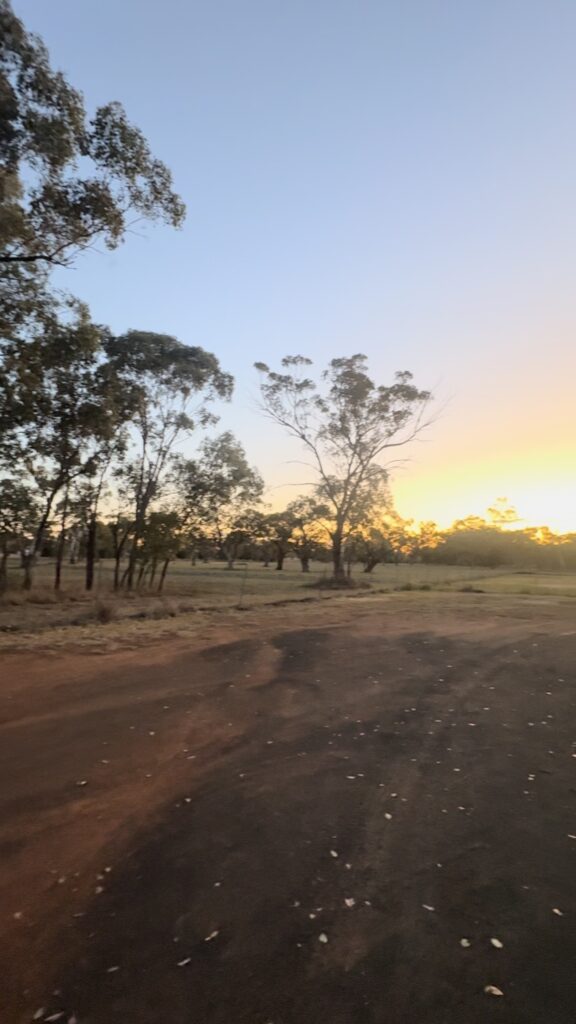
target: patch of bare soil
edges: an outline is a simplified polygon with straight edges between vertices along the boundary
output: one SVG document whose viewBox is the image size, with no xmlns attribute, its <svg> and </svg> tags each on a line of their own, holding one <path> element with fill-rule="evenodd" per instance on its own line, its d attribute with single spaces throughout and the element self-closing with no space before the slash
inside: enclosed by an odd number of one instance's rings
<svg viewBox="0 0 576 1024">
<path fill-rule="evenodd" d="M 325 609 L 319 621 L 282 622 L 282 608 L 260 621 L 238 623 L 235 638 L 212 635 L 210 645 L 179 635 L 169 644 L 103 656 L 68 653 L 5 655 L 0 701 L 1 1021 L 5 1024 L 57 1019 L 85 1024 L 377 1024 L 483 1024 L 492 1018 L 510 1024 L 573 1024 L 576 1001 L 576 733 L 574 679 L 576 636 L 570 605 L 516 606 L 506 619 L 502 602 L 429 602 L 421 597 L 394 606 L 354 603 Z"/>
</svg>

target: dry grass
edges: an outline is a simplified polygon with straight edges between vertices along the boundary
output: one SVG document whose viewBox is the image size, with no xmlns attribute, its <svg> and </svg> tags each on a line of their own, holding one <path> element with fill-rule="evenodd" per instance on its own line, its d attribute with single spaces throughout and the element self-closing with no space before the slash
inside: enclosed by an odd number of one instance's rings
<svg viewBox="0 0 576 1024">
<path fill-rule="evenodd" d="M 543 595 L 569 597 L 576 597 L 576 574 L 524 573 L 505 573 L 493 578 L 480 580 L 479 585 L 484 592 L 491 593 L 517 595 Z"/>
<path fill-rule="evenodd" d="M 197 622 L 205 615 L 221 615 L 226 612 L 251 613 L 268 606 L 300 606 L 304 603 L 316 602 L 315 618 L 318 613 L 318 603 L 327 605 L 338 600 L 358 600 L 364 594 L 375 597 L 391 594 L 396 599 L 402 592 L 441 591 L 468 591 L 467 601 L 475 594 L 576 596 L 576 575 L 525 575 L 455 566 L 409 565 L 382 565 L 368 576 L 357 570 L 353 575 L 353 586 L 347 594 L 327 587 L 331 572 L 326 565 L 316 564 L 310 574 L 303 574 L 295 560 L 287 560 L 282 573 L 255 563 L 238 566 L 232 573 L 218 563 L 193 567 L 182 560 L 173 564 L 166 582 L 165 594 L 159 595 L 149 591 L 115 594 L 111 590 L 113 564 L 104 562 L 98 566 L 95 593 L 87 595 L 83 589 L 83 566 L 66 566 L 61 593 L 55 593 L 50 584 L 54 565 L 47 561 L 38 567 L 34 589 L 28 594 L 22 591 L 19 574 L 12 569 L 12 587 L 0 601 L 0 634 L 6 642 L 28 644 L 31 638 L 63 629 L 76 631 L 80 638 L 87 629 L 91 635 L 105 627 L 105 633 L 147 633 L 143 623 L 148 622 L 157 636 L 166 625 L 194 616 Z M 367 583 L 371 588 L 367 592 L 357 586 Z"/>
</svg>

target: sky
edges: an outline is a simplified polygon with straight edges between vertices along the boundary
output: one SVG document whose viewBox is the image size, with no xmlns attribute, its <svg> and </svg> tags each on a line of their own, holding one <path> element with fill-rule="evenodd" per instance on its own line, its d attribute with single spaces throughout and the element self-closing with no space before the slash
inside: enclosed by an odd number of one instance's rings
<svg viewBox="0 0 576 1024">
<path fill-rule="evenodd" d="M 332 357 L 364 352 L 377 383 L 390 383 L 395 371 L 409 369 L 420 387 L 434 390 L 435 421 L 392 474 L 395 507 L 403 516 L 445 524 L 482 511 L 505 495 L 526 523 L 576 532 L 576 287 L 576 60 L 576 5 L 573 0 L 227 0 L 120 0 L 12 0 L 16 13 L 45 40 L 53 61 L 84 94 L 88 110 L 117 98 L 170 169 L 189 212 L 182 231 L 138 223 L 120 249 L 87 253 L 69 270 L 58 272 L 58 282 L 89 302 L 94 319 L 120 333 L 131 327 L 168 333 L 214 352 L 237 380 L 233 404 L 222 410 L 221 427 L 234 430 L 269 485 L 268 499 L 278 508 L 303 490 L 298 448 L 258 412 L 256 360 L 276 366 L 284 354 L 304 353 L 322 368 Z"/>
</svg>

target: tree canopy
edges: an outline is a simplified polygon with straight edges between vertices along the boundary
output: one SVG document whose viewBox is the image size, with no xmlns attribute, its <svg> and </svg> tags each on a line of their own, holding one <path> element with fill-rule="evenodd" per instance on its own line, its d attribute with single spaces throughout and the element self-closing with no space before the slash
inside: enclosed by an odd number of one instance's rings
<svg viewBox="0 0 576 1024">
<path fill-rule="evenodd" d="M 287 356 L 282 361 L 283 372 L 272 371 L 264 362 L 255 364 L 261 375 L 262 406 L 265 413 L 301 443 L 308 455 L 307 465 L 313 470 L 318 497 L 329 507 L 332 524 L 330 530 L 335 577 L 343 575 L 342 545 L 348 533 L 366 519 L 369 510 L 379 500 L 387 478 L 387 470 L 379 461 L 386 451 L 406 445 L 424 428 L 423 413 L 430 399 L 430 392 L 418 389 L 412 382 L 412 375 L 406 371 L 397 373 L 392 385 L 378 385 L 369 377 L 366 356 L 357 354 L 332 360 L 318 383 L 306 374 L 313 361 L 303 356 Z"/>
<path fill-rule="evenodd" d="M 0 0 L 0 264 L 69 264 L 77 253 L 100 239 L 110 249 L 120 243 L 132 217 L 159 220 L 176 227 L 182 223 L 186 211 L 181 199 L 173 190 L 171 175 L 166 165 L 153 156 L 142 132 L 130 123 L 120 102 L 110 102 L 87 115 L 82 94 L 68 83 L 64 75 L 51 67 L 48 53 L 42 41 L 28 31 L 12 10 L 9 0 Z M 24 285 L 28 277 L 22 271 L 18 280 Z"/>
</svg>

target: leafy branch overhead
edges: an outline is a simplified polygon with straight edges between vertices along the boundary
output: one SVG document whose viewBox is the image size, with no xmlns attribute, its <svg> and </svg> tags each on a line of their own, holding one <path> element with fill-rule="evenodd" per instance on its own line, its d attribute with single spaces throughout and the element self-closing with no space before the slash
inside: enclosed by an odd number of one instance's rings
<svg viewBox="0 0 576 1024">
<path fill-rule="evenodd" d="M 6 0 L 0 0 L 0 264 L 69 264 L 77 253 L 100 239 L 109 248 L 115 248 L 123 238 L 132 218 L 159 220 L 178 228 L 185 218 L 185 205 L 173 189 L 171 174 L 166 165 L 153 156 L 142 132 L 130 123 L 121 104 L 113 101 L 97 109 L 92 118 L 87 115 L 82 94 L 70 85 L 62 73 L 51 68 L 47 50 L 40 39 L 27 31 Z"/>
</svg>

